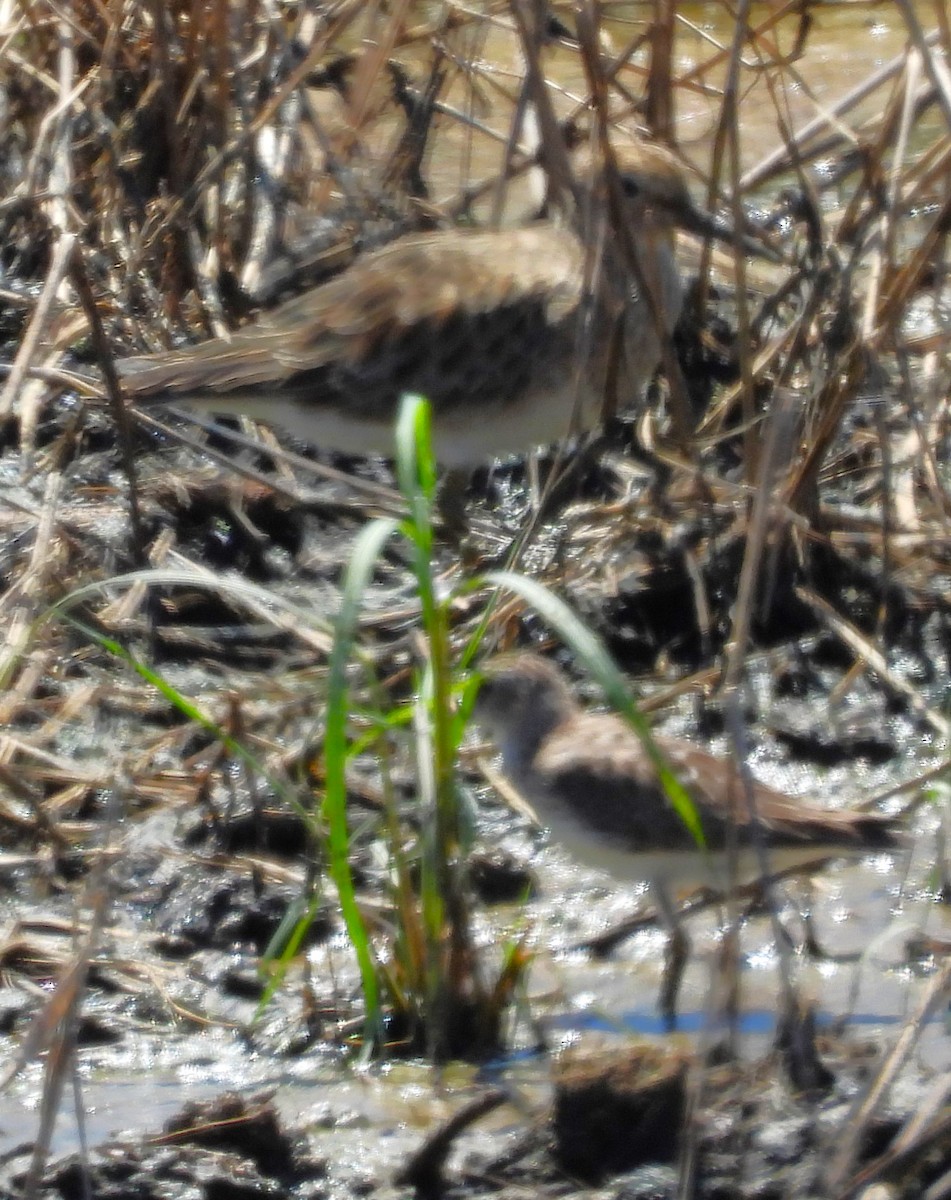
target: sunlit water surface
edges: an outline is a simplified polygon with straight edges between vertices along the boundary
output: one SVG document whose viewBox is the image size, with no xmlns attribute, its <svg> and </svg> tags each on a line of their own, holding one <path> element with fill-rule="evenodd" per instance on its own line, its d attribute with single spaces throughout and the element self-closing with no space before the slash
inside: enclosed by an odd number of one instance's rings
<svg viewBox="0 0 951 1200">
<path fill-rule="evenodd" d="M 400 1165 L 428 1127 L 457 1107 L 478 1073 L 466 1067 L 438 1073 L 421 1064 L 394 1063 L 363 1071 L 317 1055 L 284 1065 L 250 1056 L 240 1037 L 227 1031 L 211 1030 L 196 1036 L 143 1035 L 131 1050 L 83 1050 L 79 1070 L 86 1136 L 91 1145 L 122 1131 L 155 1131 L 185 1101 L 214 1096 L 223 1090 L 275 1087 L 280 1110 L 312 1131 L 317 1148 L 352 1162 L 355 1176 L 371 1166 L 375 1174 Z M 527 921 L 538 953 L 530 984 L 533 1012 L 551 1049 L 643 1036 L 665 1037 L 656 1009 L 666 934 L 648 928 L 622 944 L 607 961 L 596 961 L 573 948 L 650 901 L 643 887 L 580 871 L 553 846 L 537 854 L 542 896 L 527 909 L 491 915 L 494 936 L 523 932 Z M 951 939 L 951 923 L 928 891 L 931 847 L 928 821 L 915 855 L 881 854 L 842 863 L 818 876 L 811 889 L 790 882 L 780 910 L 795 936 L 797 904 L 812 908 L 820 939 L 830 951 L 860 955 L 854 963 L 810 962 L 791 951 L 787 967 L 823 1020 L 887 1038 L 914 1009 L 928 980 L 906 965 L 905 940 L 916 930 Z M 819 6 L 806 57 L 795 65 L 800 78 L 785 88 L 790 121 L 807 120 L 902 49 L 907 38 L 894 6 L 850 4 Z M 766 1050 L 776 1026 L 780 966 L 770 923 L 762 916 L 745 923 L 741 939 L 740 1047 L 750 1056 Z M 715 1029 L 711 997 L 715 991 L 721 914 L 711 912 L 688 922 L 694 948 L 681 991 L 681 1035 L 696 1039 Z M 42 1074 L 34 1065 L 21 1074 L 0 1100 L 0 1135 L 8 1147 L 35 1136 Z M 744 96 L 741 112 L 747 168 L 776 146 L 775 113 L 758 92 Z M 703 162 L 719 101 L 697 92 L 681 102 L 678 126 L 683 147 Z M 704 38 L 729 39 L 720 5 L 680 6 L 701 32 L 683 38 L 678 70 L 691 71 Z M 544 1103 L 548 1070 L 545 1056 L 516 1053 L 510 1063 L 494 1065 L 519 1087 L 529 1107 Z M 937 1019 L 926 1028 L 917 1053 L 935 1071 L 947 1068 L 951 1056 L 944 1023 Z M 567 110 L 584 89 L 575 58 L 555 51 L 550 69 L 562 86 L 561 108 Z M 501 34 L 486 45 L 485 56 L 499 55 L 499 71 L 517 66 L 510 39 Z M 54 1139 L 55 1153 L 74 1148 L 79 1140 L 75 1122 L 64 1112 Z M 459 186 L 461 164 L 447 157 L 433 172 L 449 193 Z M 516 1120 L 508 1110 L 480 1125 L 479 1138 Z M 610 30 L 619 45 L 629 40 L 632 28 L 619 21 Z M 515 1041 L 527 1046 L 537 1033 L 522 1024 Z M 858 794 L 870 780 L 834 783 Z"/>
</svg>

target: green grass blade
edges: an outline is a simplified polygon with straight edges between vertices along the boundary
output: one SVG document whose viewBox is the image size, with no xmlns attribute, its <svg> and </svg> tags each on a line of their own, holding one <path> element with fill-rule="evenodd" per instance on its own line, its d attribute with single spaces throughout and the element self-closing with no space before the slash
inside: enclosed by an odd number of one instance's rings
<svg viewBox="0 0 951 1200">
<path fill-rule="evenodd" d="M 426 543 L 427 556 L 432 547 L 432 512 L 437 486 L 437 467 L 432 450 L 430 405 L 421 396 L 407 394 L 402 397 L 396 426 L 395 445 L 397 482 L 410 507 L 410 535 L 414 540 L 421 539 Z"/>
<path fill-rule="evenodd" d="M 240 740 L 236 739 L 192 701 L 173 686 L 157 671 L 141 660 L 121 642 L 92 625 L 71 614 L 62 601 L 55 614 L 104 650 L 127 665 L 145 682 L 156 689 L 178 711 L 187 719 L 202 728 L 224 747 L 228 754 L 265 780 L 274 793 L 282 799 L 305 821 L 312 825 L 312 815 L 301 803 L 286 783 L 270 774 L 262 763 Z"/>
<path fill-rule="evenodd" d="M 347 681 L 347 668 L 352 655 L 362 599 L 382 549 L 397 527 L 397 522 L 381 518 L 363 528 L 357 538 L 345 578 L 340 606 L 335 623 L 335 635 L 330 657 L 326 726 L 324 744 L 325 770 L 325 795 L 321 811 L 327 823 L 328 868 L 336 886 L 343 918 L 358 961 L 365 1004 L 366 1054 L 383 1042 L 383 1023 L 376 969 L 367 931 L 358 908 L 349 859 L 349 840 L 347 820 L 346 767 L 348 756 L 347 730 L 349 713 L 349 691 Z"/>
<path fill-rule="evenodd" d="M 264 1012 L 274 995 L 282 985 L 288 969 L 301 948 L 305 938 L 318 913 L 321 897 L 317 894 L 299 897 L 288 907 L 280 924 L 270 939 L 262 957 L 261 971 L 266 973 L 266 985 L 255 1011 L 254 1020 L 258 1019 Z"/>
</svg>

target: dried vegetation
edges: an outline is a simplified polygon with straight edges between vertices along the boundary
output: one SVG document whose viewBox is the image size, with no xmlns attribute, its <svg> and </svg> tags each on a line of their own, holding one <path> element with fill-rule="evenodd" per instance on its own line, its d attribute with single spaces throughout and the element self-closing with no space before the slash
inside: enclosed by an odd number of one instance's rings
<svg viewBox="0 0 951 1200">
<path fill-rule="evenodd" d="M 44 886 L 57 903 L 102 882 L 103 843 L 120 844 L 123 817 L 163 806 L 200 812 L 206 834 L 228 830 L 242 852 L 228 867 L 265 883 L 300 884 L 300 872 L 274 848 L 304 837 L 302 824 L 288 834 L 250 770 L 236 783 L 231 746 L 195 717 L 201 712 L 299 795 L 320 787 L 320 703 L 340 572 L 362 522 L 402 504 L 383 465 L 295 459 L 270 438 L 252 455 L 215 432 L 196 455 L 181 429 L 129 421 L 118 397 L 112 358 L 226 332 L 275 299 L 336 273 L 364 249 L 411 229 L 512 218 L 527 209 L 521 139 L 529 102 L 538 114 L 539 161 L 550 170 L 559 162 L 558 139 L 609 127 L 646 130 L 678 147 L 691 165 L 694 188 L 742 227 L 758 226 L 783 258 L 764 265 L 684 246 L 694 284 L 678 344 L 681 366 L 626 423 L 616 421 L 598 459 L 557 487 L 511 464 L 472 488 L 475 541 L 490 556 L 521 534 L 518 565 L 569 597 L 631 670 L 701 691 L 738 685 L 750 653 L 774 644 L 820 645 L 840 662 L 840 693 L 867 682 L 942 736 L 951 538 L 947 469 L 949 374 L 947 239 L 951 223 L 951 33 L 946 5 L 900 1 L 887 12 L 907 44 L 897 57 L 840 92 L 813 96 L 808 68 L 833 5 L 737 6 L 721 43 L 664 2 L 618 5 L 614 22 L 588 4 L 550 18 L 509 0 L 472 7 L 347 2 L 326 6 L 21 0 L 3 6 L 0 48 L 0 257 L 6 373 L 0 400 L 0 813 L 4 871 Z M 383 560 L 359 640 L 378 677 L 405 696 L 420 615 L 397 554 Z M 42 982 L 72 963 L 46 1034 L 82 993 L 95 930 L 107 910 L 94 893 L 83 948 L 25 920 L 4 939 L 4 967 Z M 196 705 L 189 715 L 130 669 L 119 647 L 130 648 Z M 520 600 L 508 599 L 491 616 L 502 642 L 538 628 Z M 451 613 L 460 646 L 484 616 L 485 600 L 472 595 Z M 841 1146 L 827 1194 L 844 1194 L 858 1146 Z M 382 805 L 380 778 L 353 776 L 370 812 Z M 250 849 L 233 813 L 245 805 L 259 814 Z M 438 561 L 450 585 L 466 570 L 448 545 Z M 78 378 L 101 377 L 111 404 L 96 403 Z M 127 965 L 122 984 L 133 991 L 155 983 Z"/>
</svg>

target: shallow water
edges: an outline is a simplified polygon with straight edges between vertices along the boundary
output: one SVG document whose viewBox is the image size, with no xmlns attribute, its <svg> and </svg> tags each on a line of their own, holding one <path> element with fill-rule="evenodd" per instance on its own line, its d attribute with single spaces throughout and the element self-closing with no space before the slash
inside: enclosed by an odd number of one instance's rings
<svg viewBox="0 0 951 1200">
<path fill-rule="evenodd" d="M 188 1037 L 145 1031 L 132 1047 L 83 1050 L 79 1059 L 87 1139 L 94 1145 L 122 1130 L 153 1131 L 185 1101 L 218 1094 L 222 1090 L 276 1086 L 281 1110 L 311 1126 L 315 1140 L 352 1159 L 355 1168 L 382 1172 L 401 1162 L 431 1124 L 462 1102 L 476 1075 L 465 1067 L 439 1073 L 422 1064 L 395 1063 L 358 1073 L 335 1056 L 308 1055 L 292 1064 L 254 1056 L 236 1034 L 210 1029 Z M 664 933 L 650 928 L 627 940 L 608 961 L 595 961 L 572 947 L 601 932 L 647 900 L 637 881 L 654 870 L 635 866 L 621 885 L 579 870 L 556 848 L 547 848 L 536 858 L 543 894 L 532 906 L 494 913 L 485 919 L 489 937 L 531 925 L 538 955 L 530 981 L 531 1006 L 552 1048 L 664 1034 L 655 1007 L 663 967 Z M 890 1035 L 915 1007 L 928 978 L 906 966 L 904 946 L 908 934 L 920 928 L 937 937 L 951 938 L 951 919 L 929 893 L 930 831 L 925 819 L 918 859 L 906 870 L 899 855 L 878 855 L 838 864 L 818 877 L 812 908 L 825 948 L 838 953 L 865 952 L 859 963 L 807 962 L 793 955 L 793 974 L 824 1022 L 845 1019 L 856 1032 Z M 817 23 L 805 59 L 795 65 L 801 78 L 786 89 L 791 113 L 806 119 L 903 47 L 906 35 L 893 6 L 827 5 L 816 10 Z M 743 1052 L 752 1056 L 766 1049 L 774 1032 L 780 992 L 778 964 L 770 922 L 759 916 L 745 924 L 741 936 L 742 1000 L 739 1028 Z M 721 919 L 712 911 L 689 921 L 694 950 L 681 993 L 681 1031 L 695 1040 L 707 1030 Z M 0 1130 L 6 1146 L 35 1136 L 41 1073 L 31 1066 L 0 1099 Z M 752 93 L 743 97 L 744 146 L 751 165 L 775 144 L 775 114 Z M 710 113 L 718 102 L 696 94 L 680 108 L 680 130 L 685 149 L 703 159 L 712 133 Z M 513 1053 L 512 1062 L 499 1067 L 536 1103 L 546 1096 L 549 1061 L 543 1056 Z M 917 1054 L 935 1071 L 947 1067 L 951 1056 L 946 1028 L 937 1018 L 925 1030 Z M 728 38 L 721 5 L 698 5 L 681 10 L 714 37 Z M 581 88 L 574 57 L 555 52 L 552 70 L 564 86 L 564 107 Z M 815 790 L 854 793 L 865 786 L 851 769 L 828 776 Z M 75 1148 L 78 1136 L 67 1105 L 54 1139 L 54 1152 Z M 459 173 L 447 158 L 441 176 L 449 192 L 458 186 Z M 694 55 L 688 39 L 682 50 L 680 70 L 689 70 Z M 793 933 L 798 929 L 795 903 L 782 906 Z M 622 45 L 632 32 L 619 22 L 611 31 Z M 494 1125 L 503 1130 L 513 1122 L 509 1112 Z M 531 1032 L 522 1024 L 520 1043 L 531 1042 Z M 690 855 L 686 874 L 695 874 L 696 856 Z M 528 853 L 532 839 L 513 839 Z"/>
<path fill-rule="evenodd" d="M 795 130 L 829 111 L 840 99 L 906 50 L 907 32 L 897 5 L 832 2 L 811 7 L 812 26 L 802 54 L 780 72 L 744 73 L 744 89 L 739 99 L 741 171 L 748 172 L 779 147 L 777 106 L 789 127 Z M 678 148 L 702 169 L 708 166 L 720 112 L 733 24 L 725 4 L 678 4 L 674 78 L 687 84 L 676 88 L 676 127 Z M 479 122 L 495 134 L 492 138 L 460 128 L 446 131 L 439 163 L 431 164 L 433 181 L 450 197 L 473 178 L 497 170 L 509 128 L 507 111 L 479 115 Z M 587 87 L 577 52 L 556 43 L 546 48 L 544 62 L 556 115 L 563 120 L 576 114 Z M 480 57 L 490 79 L 516 92 L 521 70 L 521 50 L 510 28 L 500 22 L 488 37 Z M 647 31 L 653 10 L 649 4 L 608 5 L 602 33 L 605 52 L 616 55 Z M 881 110 L 891 91 L 881 87 L 845 114 L 845 124 L 855 127 Z M 767 33 L 786 54 L 791 52 L 799 24 L 791 15 Z M 510 195 L 510 213 L 539 202 L 538 187 L 516 183 Z M 635 97 L 643 89 L 645 76 L 639 67 L 628 65 L 619 77 Z M 751 23 L 754 27 L 772 15 L 772 5 L 753 5 Z M 712 70 L 699 75 L 701 65 L 710 59 L 716 46 L 723 50 L 722 59 Z M 620 132 L 638 132 L 637 119 L 631 116 L 618 122 Z M 924 0 L 916 6 L 927 29 L 934 14 Z M 746 47 L 744 62 L 755 63 L 754 53 Z M 816 164 L 818 172 L 832 164 L 829 157 Z M 489 201 L 477 211 L 485 218 Z"/>
<path fill-rule="evenodd" d="M 661 928 L 645 928 L 621 944 L 606 960 L 594 959 L 576 946 L 628 917 L 649 899 L 644 887 L 617 885 L 570 862 L 560 848 L 543 845 L 534 858 L 542 894 L 527 907 L 495 910 L 485 918 L 484 936 L 500 937 L 529 928 L 536 956 L 529 977 L 527 1008 L 513 1036 L 514 1049 L 507 1059 L 479 1069 L 457 1064 L 439 1071 L 421 1062 L 394 1061 L 359 1070 L 336 1053 L 311 1053 L 285 1061 L 250 1051 L 239 1033 L 213 1028 L 194 1034 L 143 1031 L 117 1046 L 82 1050 L 79 1071 L 86 1140 L 94 1146 L 121 1134 L 155 1133 L 185 1102 L 211 1098 L 224 1091 L 276 1089 L 277 1108 L 340 1166 L 379 1177 L 397 1169 L 434 1123 L 446 1118 L 486 1081 L 508 1080 L 530 1111 L 542 1111 L 550 1090 L 550 1057 L 529 1048 L 541 1036 L 550 1054 L 580 1047 L 593 1050 L 630 1044 L 632 1038 L 700 1048 L 723 1031 L 714 996 L 719 961 L 721 918 L 715 910 L 687 919 L 692 949 L 679 996 L 677 1031 L 667 1032 L 657 1009 L 668 934 Z M 929 971 L 914 972 L 906 962 L 905 938 L 921 929 L 951 939 L 951 918 L 912 877 L 924 867 L 924 857 L 902 885 L 895 854 L 883 853 L 833 865 L 808 886 L 791 882 L 781 916 L 794 939 L 802 932 L 796 912 L 808 898 L 822 948 L 855 962 L 811 961 L 792 951 L 788 963 L 799 994 L 815 1008 L 818 1027 L 889 1045 L 929 984 Z M 769 1052 L 775 1035 L 782 991 L 772 926 L 765 916 L 745 920 L 740 937 L 740 1008 L 735 1032 L 740 1055 L 751 1060 Z M 0 1137 L 7 1148 L 32 1139 L 37 1127 L 42 1071 L 34 1064 L 0 1098 Z M 921 1067 L 933 1073 L 951 1068 L 951 1040 L 940 1012 L 924 1027 L 915 1055 Z M 54 1155 L 79 1148 L 79 1135 L 68 1088 L 53 1142 Z M 502 1136 L 521 1120 L 507 1107 L 471 1136 L 478 1142 L 495 1129 Z"/>
<path fill-rule="evenodd" d="M 831 958 L 812 962 L 793 947 L 788 966 L 805 999 L 813 1004 L 821 1021 L 885 1028 L 908 1016 L 928 972 L 918 977 L 907 967 L 906 939 L 925 928 L 935 937 L 951 936 L 951 919 L 929 896 L 908 885 L 905 900 L 899 894 L 899 856 L 883 853 L 849 862 L 838 862 L 808 880 L 792 880 L 777 888 L 780 915 L 794 942 L 802 940 L 801 910 L 809 909 L 820 946 Z M 561 860 L 550 869 L 552 898 L 537 901 L 538 937 L 547 947 L 535 969 L 532 988 L 549 989 L 556 998 L 551 1021 L 561 1031 L 609 1026 L 649 1034 L 664 1031 L 656 1009 L 667 936 L 662 927 L 642 930 L 623 943 L 607 961 L 595 962 L 571 948 L 633 913 L 644 900 L 631 890 L 584 886 L 575 868 Z M 740 936 L 740 1023 L 741 1043 L 750 1055 L 763 1052 L 775 1028 L 781 1000 L 780 967 L 772 925 L 765 915 L 745 919 Z M 711 998 L 724 918 L 713 910 L 686 919 L 684 926 L 693 944 L 680 996 L 678 1030 L 696 1033 L 717 1017 Z M 943 1055 L 948 1053 L 942 1028 L 935 1030 Z M 834 961 L 849 956 L 857 961 Z"/>
</svg>

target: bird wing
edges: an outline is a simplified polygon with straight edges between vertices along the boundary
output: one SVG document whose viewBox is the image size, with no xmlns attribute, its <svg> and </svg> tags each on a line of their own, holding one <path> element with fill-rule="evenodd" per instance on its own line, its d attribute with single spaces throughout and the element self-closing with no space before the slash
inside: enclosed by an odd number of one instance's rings
<svg viewBox="0 0 951 1200">
<path fill-rule="evenodd" d="M 633 729 L 619 717 L 586 714 L 555 730 L 538 750 L 533 766 L 543 791 L 582 821 L 600 826 L 603 834 L 626 839 L 636 849 L 672 848 L 689 841 L 684 825 L 660 784 L 654 765 Z M 769 843 L 794 844 L 806 841 L 822 845 L 889 845 L 895 841 L 891 822 L 886 817 L 847 810 L 829 810 L 788 796 L 756 780 L 753 787 L 755 819 Z M 742 839 L 748 838 L 754 821 L 739 774 L 731 758 L 716 756 L 681 739 L 654 736 L 655 745 L 696 804 L 707 841 L 712 846 L 723 845 L 729 822 L 734 821 Z M 544 820 L 545 796 L 533 793 L 532 800 Z"/>
<path fill-rule="evenodd" d="M 632 851 L 676 848 L 690 842 L 685 826 L 660 785 L 657 773 L 633 730 L 623 719 L 612 715 L 581 714 L 555 729 L 542 744 L 521 783 L 543 822 L 557 832 L 566 822 L 586 827 L 599 838 Z"/>
<path fill-rule="evenodd" d="M 752 780 L 752 809 L 736 762 L 729 756 L 716 756 L 681 739 L 657 737 L 657 745 L 677 776 L 697 802 L 724 820 L 734 820 L 741 830 L 747 829 L 756 821 L 765 832 L 769 841 L 782 845 L 810 841 L 822 844 L 856 844 L 887 845 L 893 842 L 892 821 L 886 816 L 847 809 L 824 808 L 800 797 L 792 797 L 758 780 Z"/>
<path fill-rule="evenodd" d="M 231 335 L 158 355 L 128 358 L 117 363 L 127 391 L 137 396 L 188 392 L 190 388 L 221 392 L 283 383 L 300 373 L 317 372 L 333 363 L 358 366 L 401 340 L 406 332 L 419 327 L 423 344 L 462 314 L 471 318 L 496 314 L 523 301 L 537 299 L 541 320 L 555 327 L 578 308 L 583 279 L 582 246 L 570 233 L 545 222 L 526 229 L 497 232 L 450 230 L 406 236 L 359 259 L 340 276 L 282 304 Z"/>
</svg>

